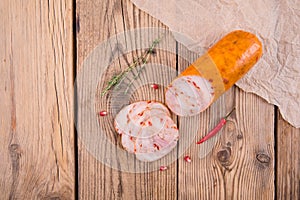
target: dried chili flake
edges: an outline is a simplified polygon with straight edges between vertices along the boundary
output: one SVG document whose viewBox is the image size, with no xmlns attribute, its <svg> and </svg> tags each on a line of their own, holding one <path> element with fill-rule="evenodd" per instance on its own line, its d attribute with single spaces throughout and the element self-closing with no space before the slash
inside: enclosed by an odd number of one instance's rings
<svg viewBox="0 0 300 200">
<path fill-rule="evenodd" d="M 190 163 L 192 161 L 190 156 L 185 156 L 184 159 L 186 162 Z"/>
<path fill-rule="evenodd" d="M 166 166 L 160 166 L 160 171 L 164 171 L 168 169 L 168 167 Z"/>
<path fill-rule="evenodd" d="M 158 89 L 159 89 L 159 88 L 158 84 L 151 84 L 151 88 L 156 89 L 154 90 Z"/>
<path fill-rule="evenodd" d="M 104 111 L 100 111 L 99 114 L 101 116 L 106 116 L 108 114 L 107 111 L 103 110 Z"/>
</svg>

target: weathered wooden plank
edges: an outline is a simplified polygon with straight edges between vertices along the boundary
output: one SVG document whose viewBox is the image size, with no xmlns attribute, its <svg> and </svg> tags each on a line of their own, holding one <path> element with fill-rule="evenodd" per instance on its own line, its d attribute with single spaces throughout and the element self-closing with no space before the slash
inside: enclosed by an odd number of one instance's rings
<svg viewBox="0 0 300 200">
<path fill-rule="evenodd" d="M 277 161 L 277 182 L 276 180 L 277 185 L 276 189 L 278 199 L 300 199 L 300 129 L 295 128 L 286 122 L 277 111 L 278 120 L 277 129 Z"/>
<path fill-rule="evenodd" d="M 79 198 L 84 199 L 176 199 L 176 162 L 172 164 L 168 170 L 164 172 L 157 171 L 146 173 L 127 173 L 107 167 L 95 158 L 93 154 L 88 151 L 84 142 L 79 137 L 78 163 L 79 161 Z M 99 0 L 95 1 L 77 0 L 76 22 L 77 24 L 77 44 L 78 68 L 77 72 L 81 73 L 83 61 L 96 46 L 118 33 L 136 28 L 145 27 L 163 27 L 161 23 L 139 10 L 128 0 L 109 0 L 105 1 Z M 114 74 L 119 72 L 127 66 L 137 54 L 140 55 L 144 51 L 138 51 L 123 55 L 122 49 L 115 46 L 110 46 L 111 50 L 110 55 L 120 54 L 120 58 L 113 61 L 106 72 L 105 76 L 101 77 L 97 92 L 95 96 L 99 97 L 102 87 Z M 164 101 L 164 92 L 162 89 L 155 91 L 150 88 L 147 85 L 136 90 L 132 96 L 131 101 L 151 99 Z M 151 62 L 157 62 L 175 68 L 176 66 L 176 56 L 162 51 L 157 51 L 156 55 L 151 56 Z M 119 139 L 112 127 L 113 118 L 110 113 L 108 117 L 99 119 L 101 125 L 106 131 L 106 133 L 114 144 L 119 145 Z M 127 39 L 128 44 L 136 46 L 140 43 L 141 38 L 145 40 L 149 40 L 147 35 L 139 35 Z M 96 110 L 109 109 L 110 106 L 96 100 Z M 115 152 L 116 148 L 109 148 L 105 149 L 108 159 L 111 152 Z M 176 45 L 174 40 L 166 44 L 175 51 Z M 141 76 L 141 79 L 148 79 L 148 74 Z M 171 76 L 167 74 L 164 81 L 168 81 Z M 79 93 L 77 98 L 82 98 Z M 108 98 L 112 97 L 108 95 Z"/>
<path fill-rule="evenodd" d="M 188 124 L 189 119 L 183 118 L 179 118 L 179 123 L 186 134 L 193 133 L 198 129 L 196 138 L 200 139 L 212 129 L 219 121 L 223 117 L 235 106 L 237 110 L 229 117 L 229 121 L 220 133 L 220 138 L 210 153 L 208 154 L 214 141 L 204 144 L 199 145 L 193 144 L 186 154 L 191 156 L 193 160 L 192 163 L 186 163 L 182 158 L 179 160 L 178 189 L 179 199 L 274 199 L 274 107 L 255 95 L 246 93 L 236 88 L 232 88 L 207 110 L 200 114 L 195 120 L 198 123 Z M 188 62 L 179 62 L 179 69 L 182 70 L 188 66 Z M 185 51 L 190 54 L 184 47 L 180 46 L 179 51 Z M 199 159 L 199 150 L 202 157 L 207 154 L 206 158 Z"/>
<path fill-rule="evenodd" d="M 0 32 L 0 42 L 1 46 L 0 53 L 0 91 L 1 95 L 0 106 L 0 189 L 0 199 L 74 199 L 74 166 L 73 107 L 73 70 L 72 1 L 65 0 L 57 1 L 28 1 L 0 0 L 1 23 Z"/>
</svg>

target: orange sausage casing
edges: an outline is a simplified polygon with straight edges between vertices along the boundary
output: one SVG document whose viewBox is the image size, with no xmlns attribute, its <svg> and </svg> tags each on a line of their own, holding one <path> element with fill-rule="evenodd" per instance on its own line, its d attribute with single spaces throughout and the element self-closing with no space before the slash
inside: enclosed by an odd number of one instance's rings
<svg viewBox="0 0 300 200">
<path fill-rule="evenodd" d="M 262 55 L 262 44 L 254 34 L 240 30 L 236 30 L 228 34 L 224 37 L 208 50 L 208 52 L 199 58 L 181 73 L 169 86 L 166 93 L 166 103 L 173 112 L 181 116 L 188 116 L 197 114 L 204 110 L 222 94 L 232 86 L 256 64 L 256 63 Z"/>
</svg>

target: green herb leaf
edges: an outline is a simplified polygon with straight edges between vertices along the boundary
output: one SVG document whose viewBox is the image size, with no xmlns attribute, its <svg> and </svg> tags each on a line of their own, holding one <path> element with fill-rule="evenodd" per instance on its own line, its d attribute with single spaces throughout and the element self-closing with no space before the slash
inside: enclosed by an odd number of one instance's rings
<svg viewBox="0 0 300 200">
<path fill-rule="evenodd" d="M 124 93 L 126 94 L 132 84 L 134 80 L 136 80 L 139 75 L 141 70 L 143 69 L 145 65 L 148 61 L 150 54 L 154 53 L 154 48 L 158 45 L 161 40 L 161 38 L 159 38 L 154 40 L 146 53 L 140 57 L 139 57 L 132 62 L 126 69 L 117 75 L 115 75 L 108 81 L 107 85 L 103 90 L 101 93 L 101 96 L 103 96 L 111 89 L 116 85 L 118 84 L 125 74 L 137 67 L 140 63 L 141 65 L 141 69 L 139 69 L 138 73 L 130 83 L 128 87 L 126 89 Z"/>
</svg>

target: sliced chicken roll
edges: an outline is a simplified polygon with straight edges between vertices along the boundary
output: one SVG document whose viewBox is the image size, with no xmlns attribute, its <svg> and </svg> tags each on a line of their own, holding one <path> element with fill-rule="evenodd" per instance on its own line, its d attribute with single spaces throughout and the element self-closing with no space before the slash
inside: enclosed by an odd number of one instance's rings
<svg viewBox="0 0 300 200">
<path fill-rule="evenodd" d="M 182 76 L 175 79 L 168 87 L 166 93 L 166 103 L 171 110 L 176 114 L 180 116 L 191 116 L 195 115 L 204 110 L 210 105 L 213 99 L 214 91 L 210 82 L 203 78 L 199 76 Z"/>
<path fill-rule="evenodd" d="M 162 104 L 158 102 L 150 101 L 140 101 L 129 105 L 123 108 L 117 115 L 115 119 L 115 127 L 116 131 L 120 134 L 125 134 L 129 136 L 139 137 L 141 138 L 145 137 L 149 137 L 158 133 L 166 122 L 165 116 L 170 116 L 169 110 Z"/>
<path fill-rule="evenodd" d="M 169 146 L 172 142 L 177 142 L 179 137 L 178 130 L 176 125 L 170 117 L 166 116 L 166 122 L 162 128 L 161 131 L 156 134 L 149 137 L 137 137 L 129 136 L 126 134 L 122 134 L 122 144 L 125 149 L 129 152 L 134 153 L 150 153 L 157 152 L 164 149 L 164 148 Z"/>
<path fill-rule="evenodd" d="M 169 146 L 165 147 L 165 148 L 155 152 L 149 153 L 136 153 L 136 158 L 139 160 L 146 162 L 152 162 L 156 160 L 160 159 L 169 153 L 176 147 L 177 143 L 177 141 L 176 141 L 169 143 Z"/>
<path fill-rule="evenodd" d="M 177 127 L 173 120 L 171 119 L 169 110 L 162 104 L 157 102 L 151 101 L 140 101 L 129 105 L 123 108 L 117 115 L 115 119 L 115 128 L 117 132 L 121 135 L 121 142 L 124 149 L 131 153 L 135 153 L 137 158 L 141 160 L 150 162 L 161 158 L 167 154 L 176 146 L 179 136 Z"/>
</svg>

